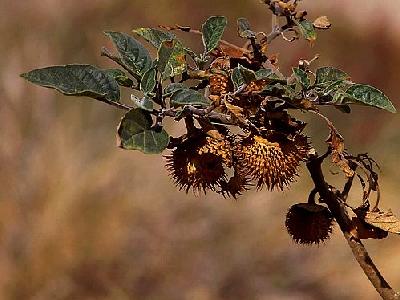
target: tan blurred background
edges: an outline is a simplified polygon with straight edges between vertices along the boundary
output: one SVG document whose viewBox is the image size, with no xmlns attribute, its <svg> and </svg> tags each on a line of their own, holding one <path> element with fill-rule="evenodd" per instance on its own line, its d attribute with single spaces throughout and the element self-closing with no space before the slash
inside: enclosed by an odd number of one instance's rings
<svg viewBox="0 0 400 300">
<path fill-rule="evenodd" d="M 0 0 L 0 201 L 0 299 L 253 299 L 378 299 L 377 295 L 352 257 L 351 253 L 337 228 L 332 239 L 322 246 L 309 248 L 295 245 L 286 233 L 284 226 L 285 212 L 292 203 L 306 200 L 312 184 L 307 176 L 303 176 L 285 193 L 249 192 L 237 201 L 226 200 L 217 195 L 194 197 L 178 191 L 172 184 L 163 167 L 163 158 L 120 150 L 115 147 L 115 129 L 121 116 L 121 111 L 89 99 L 69 98 L 24 82 L 18 75 L 33 68 L 56 64 L 75 63 L 89 63 L 105 66 L 112 66 L 99 55 L 100 46 L 110 44 L 102 34 L 103 30 L 129 31 L 136 27 L 178 23 L 198 27 L 208 15 L 222 14 L 228 16 L 231 26 L 225 38 L 239 43 L 235 30 L 236 17 L 249 17 L 255 29 L 268 31 L 271 23 L 268 11 L 256 0 L 149 1 L 105 0 Z M 272 54 L 278 52 L 284 73 L 300 58 L 310 58 L 320 52 L 319 65 L 336 65 L 347 71 L 355 81 L 373 84 L 386 92 L 400 109 L 400 17 L 400 3 L 396 0 L 311 1 L 305 0 L 303 6 L 307 8 L 310 16 L 328 15 L 335 27 L 329 32 L 321 32 L 315 48 L 309 48 L 304 41 L 291 48 L 284 42 L 277 42 L 270 50 Z M 400 116 L 367 108 L 355 108 L 352 116 L 334 112 L 329 114 L 345 137 L 349 150 L 355 153 L 369 151 L 382 165 L 383 208 L 391 208 L 400 216 L 399 182 Z M 371 254 L 387 279 L 395 288 L 400 289 L 400 236 L 392 236 L 384 240 L 365 242 Z M 327 131 L 321 122 L 312 117 L 313 125 L 307 131 L 314 136 L 314 143 L 321 149 Z M 190 46 L 200 47 L 199 41 L 183 35 Z M 342 175 L 331 176 L 333 182 L 340 182 Z M 309 116 L 299 115 L 308 121 Z"/>
</svg>

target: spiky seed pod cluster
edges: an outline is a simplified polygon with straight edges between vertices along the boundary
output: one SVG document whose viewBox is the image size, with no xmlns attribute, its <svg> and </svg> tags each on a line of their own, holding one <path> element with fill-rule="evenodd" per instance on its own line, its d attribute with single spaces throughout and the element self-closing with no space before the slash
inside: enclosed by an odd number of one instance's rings
<svg viewBox="0 0 400 300">
<path fill-rule="evenodd" d="M 327 207 L 313 203 L 299 203 L 292 206 L 289 210 L 286 216 L 286 220 L 285 224 L 288 232 L 295 242 L 301 244 L 318 244 L 330 238 L 332 232 L 332 228 L 334 223 L 334 219 Z"/>
<path fill-rule="evenodd" d="M 259 136 L 252 136 L 243 141 L 244 142 L 237 147 L 236 154 L 239 158 L 238 160 L 239 166 L 243 173 L 251 177 L 257 184 L 258 189 L 265 187 L 270 190 L 277 188 L 281 190 L 290 183 L 292 182 L 297 174 L 297 170 L 301 162 L 307 158 L 310 147 L 305 136 L 298 134 L 292 140 L 283 135 L 271 136 L 267 138 Z"/>
<path fill-rule="evenodd" d="M 231 148 L 227 140 L 219 140 L 201 135 L 188 138 L 180 144 L 173 150 L 171 155 L 165 157 L 167 161 L 166 165 L 169 172 L 179 189 L 183 189 L 187 192 L 191 189 L 196 192 L 211 190 L 215 191 L 220 186 L 220 182 L 226 180 L 225 167 L 229 167 L 232 163 Z"/>
</svg>

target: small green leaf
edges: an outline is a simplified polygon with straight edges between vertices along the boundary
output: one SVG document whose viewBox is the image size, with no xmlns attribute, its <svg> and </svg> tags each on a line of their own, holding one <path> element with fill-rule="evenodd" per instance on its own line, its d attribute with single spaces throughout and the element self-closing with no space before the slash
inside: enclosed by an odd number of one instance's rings
<svg viewBox="0 0 400 300">
<path fill-rule="evenodd" d="M 186 89 L 179 90 L 173 94 L 170 98 L 171 98 L 171 105 L 174 106 L 182 106 L 187 105 L 200 106 L 204 106 L 202 107 L 209 105 L 209 100 L 205 98 L 203 94 L 195 90 L 186 88 Z"/>
<path fill-rule="evenodd" d="M 354 103 L 359 103 L 365 105 L 371 106 L 386 110 L 395 114 L 396 110 L 395 108 L 387 96 L 381 91 L 372 86 L 360 84 L 353 84 L 350 88 L 346 90 L 346 94 L 350 95 L 350 96 L 357 101 Z"/>
<path fill-rule="evenodd" d="M 231 79 L 234 85 L 234 90 L 237 91 L 240 87 L 241 86 L 245 84 L 248 84 L 256 80 L 257 80 L 256 75 L 256 73 L 252 70 L 246 68 L 239 64 L 232 72 Z"/>
<path fill-rule="evenodd" d="M 114 78 L 109 74 L 107 70 L 102 70 L 90 65 L 66 65 L 62 66 L 54 66 L 33 70 L 27 73 L 21 74 L 21 77 L 35 84 L 45 87 L 54 89 L 68 96 L 85 96 L 94 98 L 103 101 L 119 102 L 120 96 L 120 92 L 118 84 Z"/>
<path fill-rule="evenodd" d="M 231 79 L 234 85 L 234 91 L 237 91 L 244 83 L 244 79 L 239 68 L 237 67 L 232 71 L 231 78 Z"/>
<path fill-rule="evenodd" d="M 165 87 L 163 94 L 164 97 L 169 97 L 173 95 L 176 91 L 187 89 L 187 88 L 184 84 L 180 83 L 172 83 Z"/>
<path fill-rule="evenodd" d="M 251 38 L 255 38 L 256 36 L 255 32 L 254 32 L 251 30 L 249 21 L 245 18 L 239 18 L 237 21 L 238 33 L 240 37 L 249 39 Z"/>
<path fill-rule="evenodd" d="M 153 92 L 156 85 L 156 70 L 153 68 L 152 68 L 147 71 L 144 74 L 140 83 L 140 89 L 145 95 L 149 94 Z"/>
<path fill-rule="evenodd" d="M 208 18 L 206 22 L 202 25 L 202 38 L 206 53 L 208 53 L 215 49 L 218 45 L 220 40 L 221 39 L 226 26 L 227 26 L 227 18 L 223 16 L 213 16 L 209 18 Z"/>
<path fill-rule="evenodd" d="M 170 59 L 174 49 L 176 42 L 177 41 L 172 40 L 162 41 L 160 48 L 159 46 L 158 55 L 158 60 L 157 67 L 160 72 L 160 73 L 164 73 L 166 67 Z"/>
<path fill-rule="evenodd" d="M 162 31 L 157 29 L 149 28 L 139 28 L 132 30 L 132 32 L 140 36 L 150 43 L 156 48 L 158 49 L 164 41 L 172 40 L 176 39 L 176 37 L 173 33 L 169 32 Z"/>
<path fill-rule="evenodd" d="M 296 67 L 297 68 L 293 68 L 293 73 L 298 82 L 305 88 L 307 89 L 310 85 L 310 80 L 308 76 L 307 72 L 301 69 Z"/>
<path fill-rule="evenodd" d="M 321 85 L 326 83 L 330 84 L 335 81 L 344 81 L 349 79 L 349 76 L 343 71 L 339 69 L 332 67 L 321 67 L 316 70 L 316 80 L 315 84 L 317 85 Z"/>
<path fill-rule="evenodd" d="M 136 95 L 131 95 L 131 99 L 137 107 L 147 111 L 153 111 L 154 107 L 154 103 L 153 101 L 150 97 L 146 96 L 141 99 L 135 96 Z"/>
<path fill-rule="evenodd" d="M 129 88 L 133 86 L 134 83 L 122 70 L 118 69 L 107 69 L 106 72 L 115 79 L 120 86 L 129 87 Z"/>
<path fill-rule="evenodd" d="M 316 40 L 317 36 L 317 34 L 313 25 L 313 23 L 307 20 L 303 20 L 301 21 L 295 21 L 297 26 L 299 27 L 300 32 L 302 36 L 312 44 Z"/>
<path fill-rule="evenodd" d="M 129 150 L 138 150 L 147 154 L 159 154 L 168 146 L 169 140 L 169 136 L 164 129 L 157 130 L 152 127 L 152 119 L 149 113 L 139 108 L 137 108 L 129 111 L 122 119 L 118 128 L 118 141 L 119 147 Z"/>
<path fill-rule="evenodd" d="M 120 55 L 121 59 L 127 66 L 133 72 L 141 76 L 150 68 L 152 64 L 152 60 L 148 51 L 142 44 L 132 37 L 124 33 L 117 32 L 113 32 L 109 31 L 104 33 L 110 37 L 117 49 Z"/>
<path fill-rule="evenodd" d="M 187 67 L 186 60 L 186 50 L 183 46 L 181 42 L 177 40 L 173 40 L 171 41 L 166 41 L 162 42 L 158 52 L 158 67 L 159 71 L 163 74 L 163 79 L 168 79 L 166 78 L 177 76 L 181 74 L 186 71 Z"/>
</svg>

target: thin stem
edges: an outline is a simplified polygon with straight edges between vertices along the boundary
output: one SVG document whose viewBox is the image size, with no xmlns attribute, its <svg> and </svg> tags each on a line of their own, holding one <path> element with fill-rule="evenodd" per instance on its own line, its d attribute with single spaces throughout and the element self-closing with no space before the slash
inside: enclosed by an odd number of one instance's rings
<svg viewBox="0 0 400 300">
<path fill-rule="evenodd" d="M 323 161 L 323 158 L 315 156 L 310 158 L 307 167 L 317 190 L 321 197 L 323 202 L 327 204 L 329 209 L 334 216 L 350 247 L 355 258 L 366 275 L 377 291 L 384 300 L 391 300 L 400 299 L 400 294 L 395 292 L 384 278 L 372 260 L 363 244 L 356 234 L 356 230 L 346 210 L 346 206 L 341 200 L 333 187 L 329 186 L 325 181 L 321 166 Z"/>
</svg>

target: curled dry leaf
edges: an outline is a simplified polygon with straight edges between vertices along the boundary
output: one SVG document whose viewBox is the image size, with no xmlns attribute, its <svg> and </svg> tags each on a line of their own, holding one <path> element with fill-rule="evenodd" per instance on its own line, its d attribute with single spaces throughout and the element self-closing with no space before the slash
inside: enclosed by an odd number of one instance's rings
<svg viewBox="0 0 400 300">
<path fill-rule="evenodd" d="M 349 166 L 349 162 L 348 161 L 344 156 L 345 151 L 344 140 L 343 138 L 337 130 L 329 120 L 328 125 L 330 130 L 330 134 L 326 142 L 328 143 L 328 144 L 331 148 L 332 152 L 331 156 L 332 158 L 332 162 L 338 165 L 339 167 L 344 173 L 348 178 L 352 177 L 355 175 L 355 171 Z"/>
<path fill-rule="evenodd" d="M 320 16 L 313 22 L 313 26 L 318 29 L 329 29 L 331 27 L 331 23 L 330 22 L 326 16 Z"/>
<path fill-rule="evenodd" d="M 387 231 L 385 231 L 379 228 L 370 225 L 364 222 L 363 221 L 360 217 L 361 216 L 356 216 L 352 218 L 352 223 L 354 227 L 351 233 L 353 236 L 359 239 L 382 239 L 387 237 L 388 235 Z"/>
<path fill-rule="evenodd" d="M 391 210 L 386 211 L 388 212 L 380 211 L 367 211 L 365 214 L 364 219 L 365 223 L 366 223 L 375 227 L 391 233 L 400 234 L 400 220 L 393 214 Z"/>
</svg>

